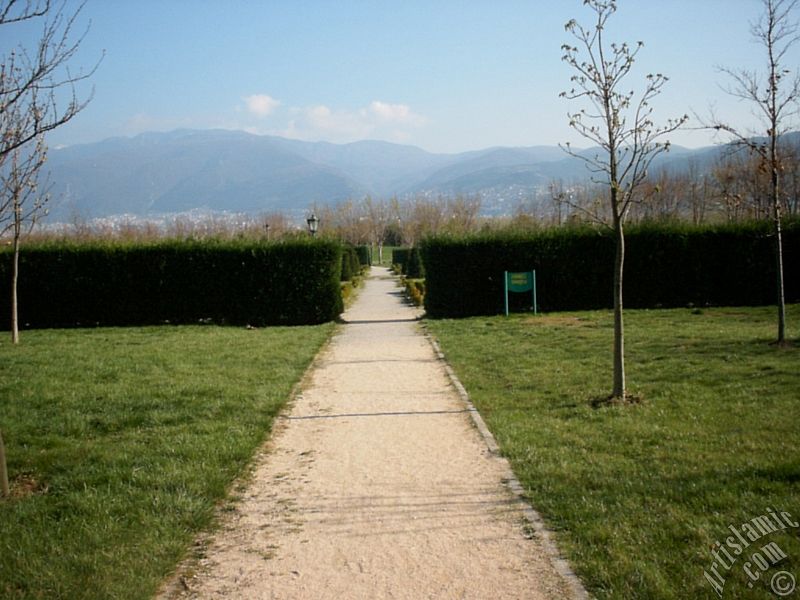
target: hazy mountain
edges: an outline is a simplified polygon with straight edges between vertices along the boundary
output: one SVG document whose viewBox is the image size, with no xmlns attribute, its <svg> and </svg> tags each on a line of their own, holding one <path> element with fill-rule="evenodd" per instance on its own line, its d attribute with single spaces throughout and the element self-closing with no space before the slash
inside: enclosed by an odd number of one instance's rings
<svg viewBox="0 0 800 600">
<path fill-rule="evenodd" d="M 310 161 L 345 172 L 368 188 L 372 194 L 382 197 L 391 196 L 406 188 L 410 181 L 416 181 L 439 169 L 459 160 L 460 155 L 431 154 L 417 147 L 378 141 L 362 141 L 341 145 L 324 142 L 314 143 L 274 138 L 277 142 Z"/>
<path fill-rule="evenodd" d="M 461 155 L 461 159 L 455 161 L 451 164 L 438 170 L 415 187 L 423 189 L 428 188 L 434 189 L 449 186 L 465 177 L 470 177 L 478 173 L 489 173 L 496 169 L 504 169 L 563 159 L 565 155 L 558 147 L 534 147 L 532 148 L 494 148 L 475 153 L 468 157 Z"/>
<path fill-rule="evenodd" d="M 365 141 L 348 144 L 316 143 L 223 130 L 182 130 L 166 133 L 146 133 L 133 138 L 114 138 L 97 143 L 52 150 L 47 165 L 53 187 L 52 220 L 64 220 L 76 215 L 86 218 L 128 213 L 138 215 L 189 211 L 193 209 L 253 213 L 274 211 L 301 212 L 314 204 L 334 203 L 349 198 L 423 195 L 478 194 L 506 201 L 545 187 L 553 180 L 582 181 L 589 177 L 583 162 L 552 146 L 488 149 L 457 154 L 433 154 L 416 147 L 377 141 Z M 721 154 L 719 146 L 695 150 L 675 147 L 652 167 L 685 170 L 693 163 L 704 171 Z"/>
<path fill-rule="evenodd" d="M 131 139 L 117 138 L 93 144 L 70 147 L 51 152 L 48 163 L 55 201 L 51 211 L 53 219 L 64 219 L 74 212 L 84 217 L 92 217 L 124 213 L 143 215 L 149 213 L 179 212 L 197 208 L 235 212 L 255 212 L 271 210 L 286 210 L 319 202 L 337 201 L 362 195 L 370 190 L 339 170 L 316 163 L 286 149 L 274 139 L 227 131 L 179 131 L 165 134 L 144 134 Z"/>
</svg>

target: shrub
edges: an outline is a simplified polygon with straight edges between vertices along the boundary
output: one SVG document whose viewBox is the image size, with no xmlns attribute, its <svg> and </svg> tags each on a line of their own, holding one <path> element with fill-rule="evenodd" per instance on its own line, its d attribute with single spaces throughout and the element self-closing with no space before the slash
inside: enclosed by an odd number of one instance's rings
<svg viewBox="0 0 800 600">
<path fill-rule="evenodd" d="M 356 247 L 357 254 L 360 265 L 364 267 L 369 267 L 372 263 L 372 250 L 370 246 L 366 245 L 361 245 Z"/>
<path fill-rule="evenodd" d="M 402 274 L 404 272 L 406 263 L 410 252 L 410 248 L 394 248 L 392 251 L 392 266 L 399 266 L 399 272 L 395 267 L 395 269 L 398 274 Z"/>
<path fill-rule="evenodd" d="M 614 243 L 611 233 L 586 227 L 552 229 L 532 234 L 488 234 L 460 238 L 438 237 L 426 239 L 421 249 L 426 275 L 425 305 L 429 316 L 450 317 L 498 314 L 503 311 L 503 272 L 536 270 L 539 305 L 545 311 L 596 309 L 612 307 L 612 275 Z M 762 305 L 775 303 L 775 274 L 773 240 L 769 223 L 698 227 L 685 225 L 629 227 L 626 236 L 626 251 L 624 297 L 625 306 L 633 308 L 721 305 Z M 784 239 L 786 298 L 788 302 L 800 301 L 800 221 L 786 223 Z"/>
<path fill-rule="evenodd" d="M 403 278 L 403 283 L 405 290 L 405 294 L 407 299 L 416 306 L 421 306 L 424 304 L 425 286 L 424 280 Z"/>
<path fill-rule="evenodd" d="M 407 277 L 416 279 L 425 277 L 423 262 L 420 253 L 419 248 L 413 246 L 409 251 L 406 264 L 403 272 Z"/>
<path fill-rule="evenodd" d="M 24 247 L 20 256 L 19 306 L 20 322 L 29 327 L 47 327 L 211 322 L 255 325 L 320 323 L 334 319 L 341 313 L 342 303 L 339 280 L 342 250 L 338 242 L 298 240 L 275 244 L 253 241 L 207 241 L 170 241 L 150 244 L 94 243 L 89 244 L 57 243 Z M 10 313 L 10 277 L 11 251 L 2 251 L 0 256 L 0 309 L 4 317 Z"/>
<path fill-rule="evenodd" d="M 341 274 L 341 281 L 351 281 L 361 273 L 361 264 L 355 247 L 351 245 L 344 245 L 342 253 Z"/>
</svg>

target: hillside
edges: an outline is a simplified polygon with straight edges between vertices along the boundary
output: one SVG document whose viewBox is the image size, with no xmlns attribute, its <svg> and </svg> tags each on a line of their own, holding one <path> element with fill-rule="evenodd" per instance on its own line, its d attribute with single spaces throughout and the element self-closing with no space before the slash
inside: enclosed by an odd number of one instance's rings
<svg viewBox="0 0 800 600">
<path fill-rule="evenodd" d="M 166 133 L 147 133 L 131 138 L 113 138 L 101 142 L 52 150 L 47 166 L 53 188 L 50 220 L 54 221 L 124 214 L 144 215 L 202 210 L 252 213 L 271 212 L 300 213 L 315 204 L 335 203 L 350 198 L 426 195 L 481 194 L 489 205 L 508 206 L 515 196 L 530 195 L 553 180 L 583 181 L 588 174 L 583 163 L 553 146 L 488 149 L 457 154 L 433 154 L 416 147 L 377 141 L 363 141 L 347 144 L 302 141 L 223 130 L 180 130 Z M 718 147 L 695 150 L 676 148 L 658 163 L 673 169 L 686 169 L 692 159 L 706 168 L 721 151 Z"/>
</svg>

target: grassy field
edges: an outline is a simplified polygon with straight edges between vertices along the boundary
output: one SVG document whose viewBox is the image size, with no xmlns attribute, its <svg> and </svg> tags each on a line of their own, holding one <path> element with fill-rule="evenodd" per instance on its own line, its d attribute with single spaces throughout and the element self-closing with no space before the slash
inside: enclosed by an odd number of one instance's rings
<svg viewBox="0 0 800 600">
<path fill-rule="evenodd" d="M 0 345 L 0 423 L 9 456 L 12 498 L 0 501 L 0 598 L 124 599 L 149 598 L 185 552 L 198 531 L 210 525 L 216 507 L 266 435 L 273 420 L 318 349 L 329 336 L 333 325 L 310 327 L 259 329 L 204 327 L 167 327 L 23 332 L 22 346 Z"/>
<path fill-rule="evenodd" d="M 400 247 L 396 246 L 384 246 L 383 249 L 382 256 L 383 260 L 379 262 L 379 259 L 377 247 L 373 247 L 373 265 L 377 266 L 392 267 L 392 251 Z"/>
<path fill-rule="evenodd" d="M 773 308 L 630 311 L 626 313 L 627 371 L 630 390 L 643 396 L 642 405 L 593 408 L 592 401 L 611 392 L 612 315 L 608 311 L 430 321 L 426 325 L 437 339 L 508 458 L 536 508 L 557 533 L 558 542 L 593 595 L 599 598 L 718 598 L 704 571 L 721 583 L 724 598 L 774 598 L 769 589 L 773 577 L 785 570 L 800 580 L 800 529 L 790 526 L 735 549 L 725 540 L 744 524 L 772 509 L 789 512 L 795 524 L 800 516 L 800 343 L 786 350 L 769 345 L 777 320 Z M 753 555 L 772 541 L 788 556 L 766 570 Z M 800 319 L 800 306 L 789 306 L 789 322 L 795 332 Z M 716 550 L 728 568 L 717 562 L 718 579 L 713 575 Z M 718 541 L 734 561 L 720 552 Z"/>
</svg>

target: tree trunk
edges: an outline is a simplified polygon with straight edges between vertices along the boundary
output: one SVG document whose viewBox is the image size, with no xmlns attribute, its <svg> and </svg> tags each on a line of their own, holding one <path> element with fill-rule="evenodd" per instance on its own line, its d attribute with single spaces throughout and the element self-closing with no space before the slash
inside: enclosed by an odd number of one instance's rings
<svg viewBox="0 0 800 600">
<path fill-rule="evenodd" d="M 12 344 L 19 344 L 18 306 L 18 294 L 17 290 L 18 284 L 19 258 L 19 240 L 15 234 L 12 264 L 11 307 L 11 326 Z"/>
<path fill-rule="evenodd" d="M 614 351 L 613 362 L 614 370 L 612 399 L 625 399 L 626 387 L 624 361 L 624 337 L 623 314 L 623 275 L 625 248 L 623 226 L 621 219 L 615 215 L 614 220 L 614 229 L 616 245 L 613 283 L 614 299 Z"/>
<path fill-rule="evenodd" d="M 785 332 L 786 319 L 781 222 L 780 175 L 782 164 L 778 142 L 783 100 L 779 98 L 779 82 L 782 76 L 779 60 L 783 54 L 798 38 L 787 43 L 783 50 L 776 48 L 787 26 L 793 32 L 797 25 L 790 25 L 786 20 L 788 12 L 781 14 L 780 2 L 769 0 L 765 3 L 768 28 L 764 38 L 769 57 L 769 97 L 767 101 L 770 121 L 769 139 L 770 143 L 769 154 L 772 211 L 774 220 L 776 265 L 778 320 L 777 345 L 786 345 Z M 797 82 L 795 88 L 789 97 L 793 102 L 797 100 Z M 788 8 L 792 8 L 793 2 Z"/>
<path fill-rule="evenodd" d="M 15 190 L 14 204 L 13 251 L 12 267 L 11 298 L 11 326 L 12 344 L 19 344 L 18 312 L 18 296 L 17 291 L 18 285 L 19 257 L 19 251 L 21 232 L 21 208 L 19 200 L 18 190 Z"/>
<path fill-rule="evenodd" d="M 10 494 L 10 489 L 8 477 L 7 468 L 5 449 L 2 436 L 2 432 L 0 430 L 0 497 L 8 497 Z"/>
<path fill-rule="evenodd" d="M 776 265 L 778 320 L 777 345 L 784 345 L 786 342 L 785 334 L 786 322 L 785 295 L 784 281 L 782 240 L 781 211 L 780 201 L 777 184 L 777 174 L 773 173 L 773 201 Z"/>
</svg>

